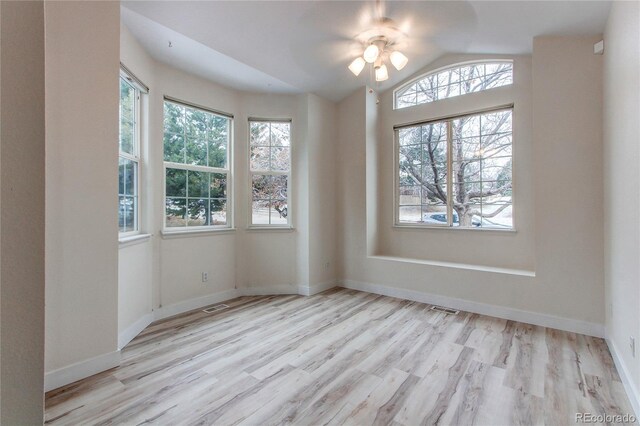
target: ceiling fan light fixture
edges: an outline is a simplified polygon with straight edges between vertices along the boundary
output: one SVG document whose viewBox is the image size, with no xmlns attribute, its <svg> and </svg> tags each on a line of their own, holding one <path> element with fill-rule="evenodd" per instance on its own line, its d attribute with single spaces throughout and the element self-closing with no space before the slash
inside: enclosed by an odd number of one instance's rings
<svg viewBox="0 0 640 426">
<path fill-rule="evenodd" d="M 376 61 L 380 52 L 379 47 L 374 44 L 370 44 L 365 50 L 363 55 L 364 59 L 367 63 L 372 63 Z"/>
<path fill-rule="evenodd" d="M 375 82 L 381 82 L 389 79 L 389 62 L 398 71 L 404 68 L 408 62 L 408 58 L 401 52 L 396 49 L 405 45 L 404 41 L 407 36 L 397 25 L 392 19 L 384 17 L 380 17 L 376 19 L 371 28 L 358 34 L 355 38 L 357 42 L 361 43 L 364 48 L 362 56 L 354 59 L 348 67 L 351 72 L 357 76 L 362 73 L 362 70 L 370 63 L 371 79 L 375 76 Z M 378 15 L 382 16 L 382 11 L 378 10 Z M 378 4 L 383 0 L 377 0 Z"/>
<path fill-rule="evenodd" d="M 365 60 L 361 57 L 359 57 L 352 61 L 352 62 L 348 67 L 351 72 L 356 76 L 358 76 L 362 71 L 366 64 Z"/>
<path fill-rule="evenodd" d="M 375 69 L 375 80 L 379 82 L 387 80 L 389 78 L 388 73 L 387 67 L 383 64 Z"/>
<path fill-rule="evenodd" d="M 390 55 L 389 59 L 393 65 L 398 71 L 403 69 L 407 64 L 408 63 L 408 59 L 405 55 L 398 51 L 393 51 Z"/>
</svg>

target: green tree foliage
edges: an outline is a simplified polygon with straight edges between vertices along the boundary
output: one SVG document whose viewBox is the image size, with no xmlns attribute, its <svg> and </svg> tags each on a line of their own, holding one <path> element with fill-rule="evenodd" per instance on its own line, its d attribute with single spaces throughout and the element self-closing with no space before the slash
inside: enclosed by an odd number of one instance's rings
<svg viewBox="0 0 640 426">
<path fill-rule="evenodd" d="M 136 92 L 134 88 L 123 79 L 121 77 L 120 82 L 120 115 L 119 143 L 120 151 L 129 154 L 134 154 L 135 113 L 135 100 Z"/>
<path fill-rule="evenodd" d="M 211 168 L 226 169 L 228 160 L 227 156 L 230 120 L 208 112 L 170 102 L 165 102 L 164 126 L 165 130 L 164 143 L 164 157 L 167 162 Z M 167 226 L 201 226 L 226 224 L 227 186 L 227 174 L 166 167 L 166 204 Z"/>
<path fill-rule="evenodd" d="M 170 162 L 220 168 L 226 168 L 230 121 L 228 118 L 167 101 L 165 104 L 164 125 L 165 132 L 164 137 L 164 160 Z"/>
</svg>

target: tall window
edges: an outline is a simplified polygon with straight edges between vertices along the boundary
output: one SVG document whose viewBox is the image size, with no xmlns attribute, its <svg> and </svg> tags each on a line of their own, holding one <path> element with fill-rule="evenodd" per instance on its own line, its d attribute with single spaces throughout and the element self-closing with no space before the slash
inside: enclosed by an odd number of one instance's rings
<svg viewBox="0 0 640 426">
<path fill-rule="evenodd" d="M 430 73 L 407 84 L 396 90 L 395 95 L 395 108 L 398 109 L 481 91 L 506 85 L 513 84 L 513 63 L 509 61 L 495 61 L 489 62 L 456 65 L 436 72 Z"/>
<path fill-rule="evenodd" d="M 138 189 L 140 140 L 139 117 L 140 91 L 128 81 L 124 75 L 120 77 L 119 139 L 119 184 L 118 188 L 119 206 L 119 231 L 122 234 L 139 232 L 138 215 L 139 198 Z"/>
<path fill-rule="evenodd" d="M 512 110 L 510 108 L 399 128 L 396 132 L 398 162 L 397 209 L 396 224 L 401 225 L 416 225 L 450 227 L 508 229 L 512 228 Z"/>
<path fill-rule="evenodd" d="M 197 107 L 180 103 L 172 100 L 164 100 L 164 154 L 165 176 L 165 228 L 230 227 L 229 202 L 230 163 L 229 152 L 232 117 L 223 115 Z"/>
<path fill-rule="evenodd" d="M 249 124 L 250 138 L 250 165 L 252 202 L 251 215 L 251 226 L 290 226 L 291 220 L 289 205 L 289 185 L 291 165 L 291 123 L 287 121 L 268 121 L 250 120 Z"/>
</svg>

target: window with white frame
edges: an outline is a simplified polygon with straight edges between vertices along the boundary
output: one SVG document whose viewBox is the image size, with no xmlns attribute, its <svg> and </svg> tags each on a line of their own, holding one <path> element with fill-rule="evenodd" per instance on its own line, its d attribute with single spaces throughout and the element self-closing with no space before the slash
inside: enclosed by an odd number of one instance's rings
<svg viewBox="0 0 640 426">
<path fill-rule="evenodd" d="M 289 187 L 291 167 L 291 121 L 264 120 L 250 119 L 249 123 L 250 145 L 251 216 L 250 221 L 251 226 L 291 226 L 291 219 L 289 197 Z"/>
<path fill-rule="evenodd" d="M 491 61 L 460 64 L 448 67 L 428 74 L 410 82 L 396 90 L 394 108 L 399 109 L 453 97 L 513 84 L 513 63 L 509 61 Z"/>
<path fill-rule="evenodd" d="M 223 228 L 231 226 L 229 185 L 231 177 L 230 170 L 230 145 L 232 117 L 170 99 L 166 98 L 164 104 L 164 157 L 165 179 L 165 228 L 173 230 L 186 227 L 190 229 L 207 228 Z"/>
<path fill-rule="evenodd" d="M 396 128 L 397 181 L 396 190 L 396 224 L 400 225 L 495 229 L 511 229 L 513 225 L 512 190 L 512 107 Z"/>
<path fill-rule="evenodd" d="M 140 90 L 123 74 L 120 78 L 119 136 L 119 169 L 118 192 L 119 210 L 118 221 L 120 234 L 127 234 L 139 232 L 139 194 L 140 138 L 139 118 L 140 114 Z"/>
</svg>

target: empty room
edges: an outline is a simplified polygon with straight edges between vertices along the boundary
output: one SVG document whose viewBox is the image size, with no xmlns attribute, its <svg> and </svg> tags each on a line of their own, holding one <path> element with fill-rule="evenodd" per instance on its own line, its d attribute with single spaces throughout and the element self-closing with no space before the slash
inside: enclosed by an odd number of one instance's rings
<svg viewBox="0 0 640 426">
<path fill-rule="evenodd" d="M 0 4 L 0 417 L 1 425 L 483 425 L 638 424 L 640 405 L 640 1 L 20 1 L 2 0 Z"/>
</svg>

